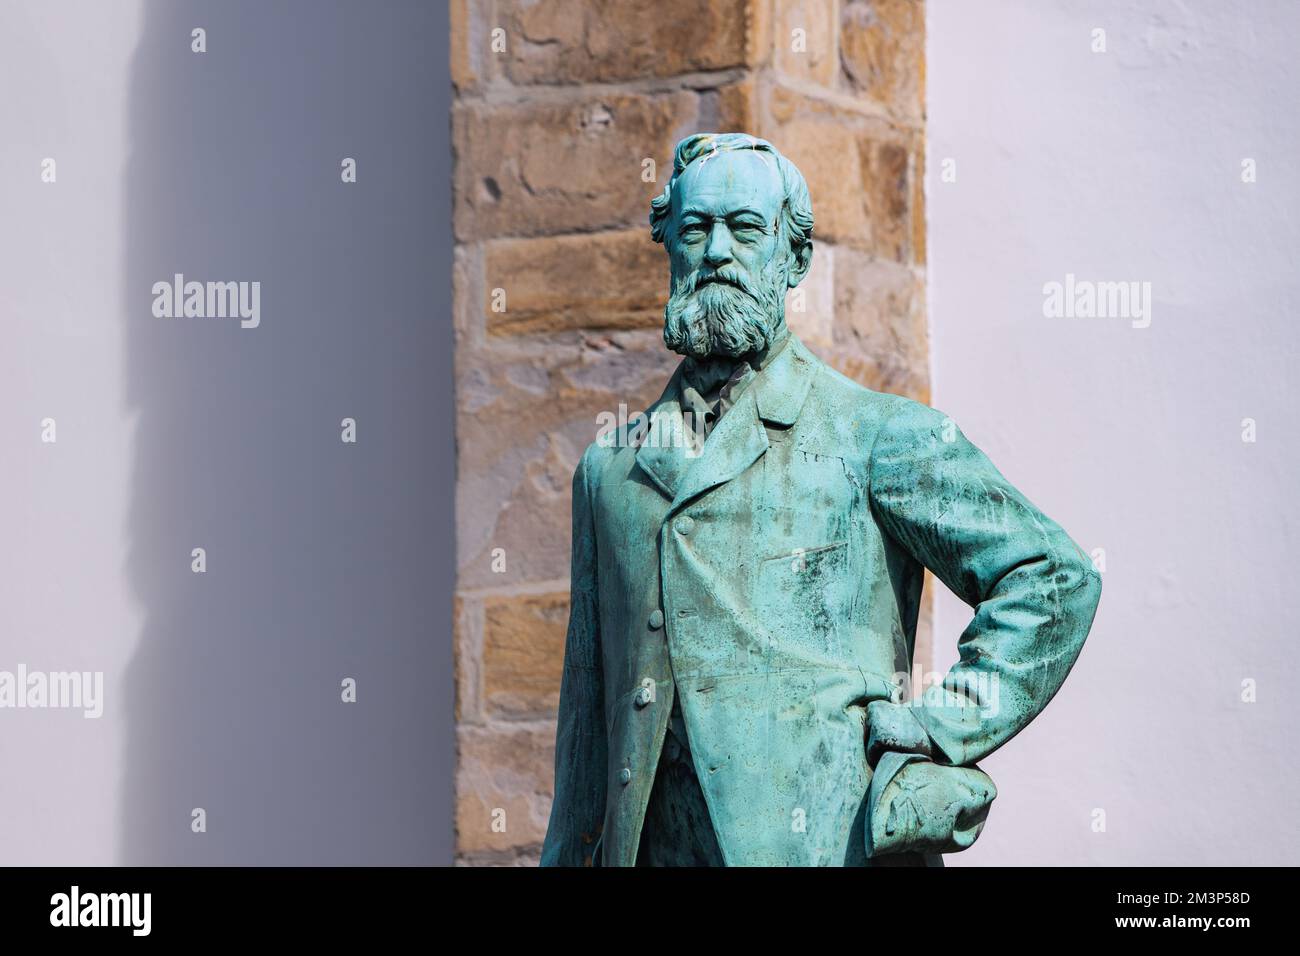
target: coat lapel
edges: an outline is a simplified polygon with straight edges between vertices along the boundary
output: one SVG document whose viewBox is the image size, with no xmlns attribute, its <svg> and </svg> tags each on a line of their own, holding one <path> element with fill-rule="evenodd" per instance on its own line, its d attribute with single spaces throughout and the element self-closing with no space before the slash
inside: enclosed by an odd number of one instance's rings
<svg viewBox="0 0 1300 956">
<path fill-rule="evenodd" d="M 714 426 L 703 446 L 700 456 L 695 460 L 678 485 L 670 510 L 674 511 L 689 500 L 710 489 L 733 479 L 742 473 L 768 449 L 767 435 L 759 422 L 754 389 L 759 383 L 757 377 L 742 393 L 739 399 Z"/>
<path fill-rule="evenodd" d="M 821 363 L 791 331 L 791 339 L 783 351 L 762 371 L 750 386 L 755 391 L 759 418 L 788 427 L 796 421 Z"/>
<path fill-rule="evenodd" d="M 761 419 L 789 427 L 797 420 L 817 367 L 817 361 L 792 332 L 792 339 L 769 366 L 760 371 L 710 433 L 698 457 L 690 455 L 679 398 L 682 365 L 677 368 L 659 402 L 651 409 L 651 427 L 637 454 L 637 463 L 672 501 L 672 511 L 702 493 L 738 477 L 768 449 L 768 438 Z"/>
<path fill-rule="evenodd" d="M 650 426 L 640 442 L 636 455 L 637 464 L 669 499 L 673 499 L 684 475 L 694 460 L 690 455 L 686 439 L 684 418 L 680 406 L 680 381 L 683 366 L 679 365 L 669 381 L 662 396 L 649 410 Z"/>
</svg>

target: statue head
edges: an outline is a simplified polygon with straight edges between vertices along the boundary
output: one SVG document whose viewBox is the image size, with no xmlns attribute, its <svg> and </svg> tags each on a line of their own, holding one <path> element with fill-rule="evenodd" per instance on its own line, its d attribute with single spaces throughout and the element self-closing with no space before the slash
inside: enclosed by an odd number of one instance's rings
<svg viewBox="0 0 1300 956">
<path fill-rule="evenodd" d="M 799 170 L 768 142 L 745 134 L 695 134 L 681 141 L 675 151 L 672 177 L 661 195 L 652 199 L 650 219 L 653 240 L 664 243 L 670 259 L 670 296 L 665 311 L 664 341 L 671 350 L 692 357 L 720 356 L 737 357 L 765 350 L 784 324 L 784 295 L 804 278 L 811 264 L 813 216 L 807 185 Z"/>
</svg>

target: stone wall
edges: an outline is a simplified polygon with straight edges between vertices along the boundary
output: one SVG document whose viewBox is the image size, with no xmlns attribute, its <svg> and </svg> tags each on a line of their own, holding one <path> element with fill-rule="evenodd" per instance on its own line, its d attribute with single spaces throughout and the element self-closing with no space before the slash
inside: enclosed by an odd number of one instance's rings
<svg viewBox="0 0 1300 956">
<path fill-rule="evenodd" d="M 549 814 L 555 716 L 567 617 L 570 480 L 581 450 L 596 436 L 600 412 L 638 412 L 658 397 L 677 360 L 661 343 L 662 311 L 668 287 L 667 255 L 648 236 L 648 201 L 665 186 L 676 141 L 695 131 L 746 131 L 774 142 L 805 174 L 813 198 L 815 251 L 811 275 L 787 303 L 789 324 L 824 360 L 867 386 L 929 401 L 924 290 L 923 126 L 924 4 L 909 0 L 452 0 L 455 275 L 458 589 L 456 607 L 458 860 L 464 864 L 534 864 Z M 928 613 L 920 643 L 928 645 Z"/>
</svg>

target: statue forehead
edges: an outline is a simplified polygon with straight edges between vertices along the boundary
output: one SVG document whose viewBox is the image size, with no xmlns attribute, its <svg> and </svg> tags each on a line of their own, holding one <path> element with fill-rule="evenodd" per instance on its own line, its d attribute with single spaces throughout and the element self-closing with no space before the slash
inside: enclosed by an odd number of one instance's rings
<svg viewBox="0 0 1300 956">
<path fill-rule="evenodd" d="M 725 215 L 741 208 L 749 208 L 761 212 L 771 220 L 779 210 L 783 197 L 783 186 L 776 164 L 776 158 L 769 153 L 743 149 L 721 151 L 701 158 L 688 165 L 678 178 L 672 196 L 674 211 L 679 215 L 683 209 L 693 209 L 713 215 Z"/>
</svg>

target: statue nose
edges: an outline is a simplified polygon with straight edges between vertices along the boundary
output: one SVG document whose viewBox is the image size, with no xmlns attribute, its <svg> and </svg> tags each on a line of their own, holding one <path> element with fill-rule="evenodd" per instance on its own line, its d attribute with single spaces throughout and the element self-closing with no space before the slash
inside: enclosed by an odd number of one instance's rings
<svg viewBox="0 0 1300 956">
<path fill-rule="evenodd" d="M 715 221 L 713 225 L 705 255 L 705 262 L 715 267 L 725 263 L 731 261 L 731 237 L 725 222 Z"/>
</svg>

